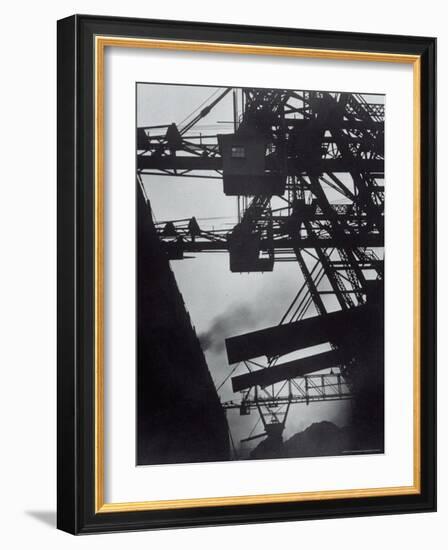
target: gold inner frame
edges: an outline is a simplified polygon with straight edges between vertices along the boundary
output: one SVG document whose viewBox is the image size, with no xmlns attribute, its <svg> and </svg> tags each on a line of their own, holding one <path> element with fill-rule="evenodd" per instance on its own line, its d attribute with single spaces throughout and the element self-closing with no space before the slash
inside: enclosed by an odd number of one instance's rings
<svg viewBox="0 0 448 550">
<path fill-rule="evenodd" d="M 101 513 L 188 508 L 214 506 L 307 501 L 417 494 L 421 493 L 421 437 L 420 414 L 421 400 L 420 377 L 420 279 L 421 275 L 420 254 L 421 227 L 420 212 L 421 188 L 420 174 L 421 156 L 420 131 L 421 119 L 421 56 L 410 55 L 285 47 L 257 46 L 248 44 L 230 44 L 186 41 L 126 38 L 111 36 L 95 36 L 95 230 L 95 355 L 94 359 L 95 379 L 95 513 Z M 409 486 L 270 494 L 132 502 L 108 503 L 104 500 L 104 281 L 104 57 L 106 47 L 141 48 L 188 51 L 296 57 L 319 59 L 413 64 L 413 70 L 413 303 L 413 460 L 413 484 Z"/>
</svg>

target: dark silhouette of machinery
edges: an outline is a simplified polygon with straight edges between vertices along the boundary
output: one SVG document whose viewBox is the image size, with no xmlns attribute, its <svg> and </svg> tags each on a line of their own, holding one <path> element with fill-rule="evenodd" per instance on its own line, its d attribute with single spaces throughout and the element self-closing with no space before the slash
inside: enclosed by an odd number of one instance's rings
<svg viewBox="0 0 448 550">
<path fill-rule="evenodd" d="M 243 365 L 248 372 L 232 377 L 233 391 L 242 393 L 242 401 L 224 403 L 225 408 L 238 408 L 242 416 L 258 409 L 265 431 L 248 439 L 264 436 L 280 439 L 292 403 L 354 398 L 354 412 L 359 438 L 379 448 L 383 446 L 384 257 L 384 106 L 360 94 L 295 90 L 239 89 L 218 89 L 213 100 L 181 128 L 175 125 L 138 128 L 137 177 L 151 174 L 160 176 L 201 177 L 222 181 L 224 195 L 238 197 L 238 221 L 232 229 L 202 230 L 196 219 L 170 220 L 156 224 L 158 234 L 170 259 L 182 259 L 185 254 L 212 251 L 228 251 L 231 272 L 266 272 L 274 270 L 277 262 L 292 261 L 297 262 L 305 281 L 278 326 L 228 338 L 226 344 L 229 365 Z M 231 91 L 234 98 L 233 132 L 206 135 L 194 129 Z M 307 348 L 326 343 L 329 350 L 309 355 Z M 287 361 L 281 358 L 292 353 L 300 355 Z M 275 198 L 282 201 L 282 206 L 272 207 Z M 238 93 L 241 107 L 238 113 Z"/>
</svg>

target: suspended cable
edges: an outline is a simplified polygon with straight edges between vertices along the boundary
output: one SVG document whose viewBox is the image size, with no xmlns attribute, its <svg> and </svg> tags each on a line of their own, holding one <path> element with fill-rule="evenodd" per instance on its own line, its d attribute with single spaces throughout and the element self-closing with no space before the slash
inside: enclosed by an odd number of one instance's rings
<svg viewBox="0 0 448 550">
<path fill-rule="evenodd" d="M 216 389 L 218 392 L 221 388 L 227 381 L 232 375 L 240 364 L 241 363 L 237 363 L 235 367 L 232 370 L 221 383 Z"/>
<path fill-rule="evenodd" d="M 207 103 L 222 89 L 218 88 L 209 96 L 195 109 L 181 121 L 178 125 L 178 127 L 181 127 L 188 119 L 192 118 L 195 113 L 196 113 Z"/>
</svg>

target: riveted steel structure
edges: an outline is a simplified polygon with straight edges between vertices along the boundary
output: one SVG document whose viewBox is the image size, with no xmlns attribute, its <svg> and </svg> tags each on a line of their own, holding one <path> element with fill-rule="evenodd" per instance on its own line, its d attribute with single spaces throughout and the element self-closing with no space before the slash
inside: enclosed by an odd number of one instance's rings
<svg viewBox="0 0 448 550">
<path fill-rule="evenodd" d="M 378 442 L 383 438 L 384 261 L 384 105 L 378 97 L 365 94 L 300 90 L 244 89 L 221 88 L 182 126 L 174 125 L 138 128 L 137 165 L 139 183 L 147 175 L 206 178 L 213 184 L 222 184 L 225 196 L 237 196 L 238 220 L 233 228 L 203 230 L 197 219 L 168 220 L 155 224 L 169 259 L 180 260 L 188 253 L 228 251 L 231 272 L 261 272 L 274 270 L 277 262 L 296 262 L 303 276 L 303 284 L 277 326 L 247 334 L 238 334 L 226 341 L 229 364 L 239 365 L 247 370 L 231 379 L 234 391 L 242 392 L 241 401 L 224 403 L 227 408 L 239 408 L 241 414 L 248 414 L 252 408 L 259 411 L 265 431 L 255 436 L 277 437 L 282 434 L 291 404 L 354 397 L 354 412 L 360 432 L 376 429 Z M 234 98 L 234 115 L 232 132 L 202 133 L 197 126 L 231 92 Z M 306 348 L 327 343 L 329 351 L 307 356 Z M 313 392 L 309 389 L 319 375 L 321 391 Z M 300 355 L 290 361 L 281 358 L 294 352 Z M 273 199 L 283 201 L 281 206 L 273 207 Z"/>
</svg>

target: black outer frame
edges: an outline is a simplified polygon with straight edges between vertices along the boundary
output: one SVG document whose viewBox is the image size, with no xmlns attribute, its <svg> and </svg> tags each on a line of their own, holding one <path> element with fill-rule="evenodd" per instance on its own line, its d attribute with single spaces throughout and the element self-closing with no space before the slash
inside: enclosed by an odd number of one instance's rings
<svg viewBox="0 0 448 550">
<path fill-rule="evenodd" d="M 73 534 L 149 529 L 253 523 L 436 511 L 436 144 L 436 38 L 261 27 L 78 15 L 58 21 L 58 128 L 58 273 L 58 384 L 57 416 L 58 422 L 57 527 Z M 99 513 L 94 512 L 94 183 L 94 35 L 198 41 L 419 55 L 421 60 L 421 367 L 421 493 L 417 495 L 356 498 L 302 502 L 235 505 L 171 510 Z"/>
</svg>

